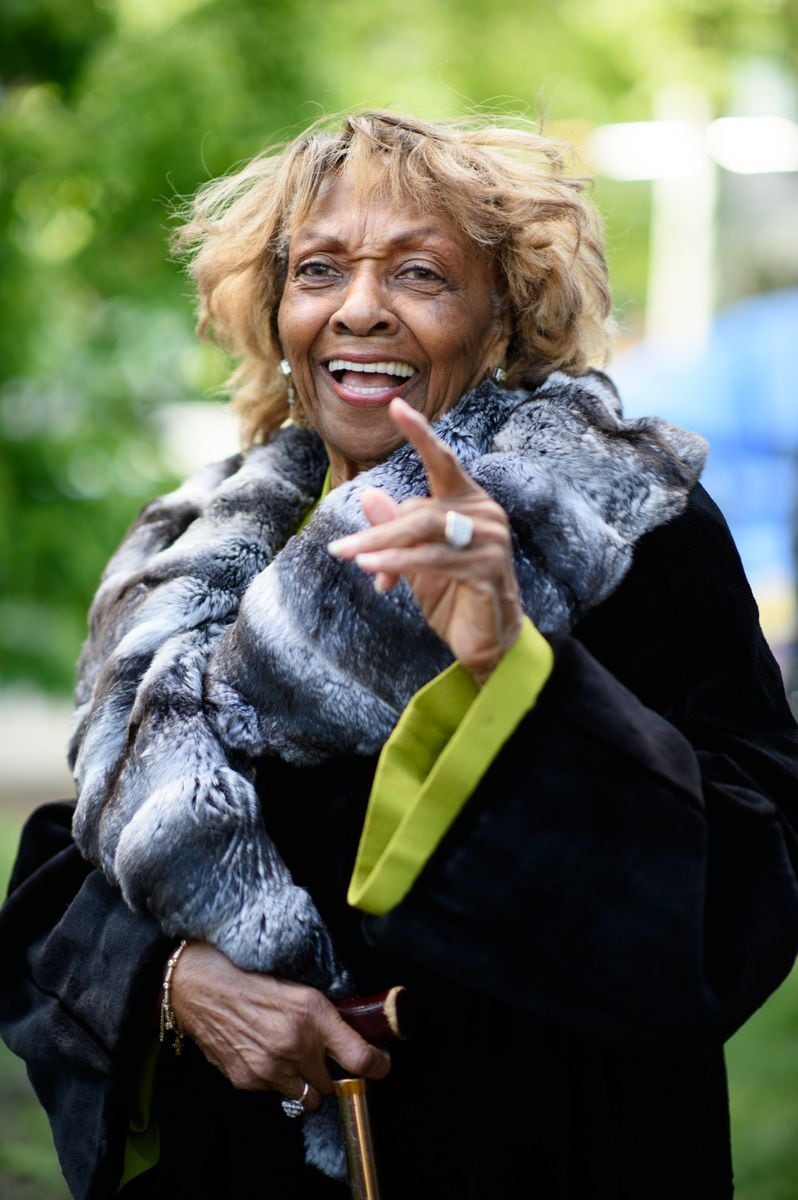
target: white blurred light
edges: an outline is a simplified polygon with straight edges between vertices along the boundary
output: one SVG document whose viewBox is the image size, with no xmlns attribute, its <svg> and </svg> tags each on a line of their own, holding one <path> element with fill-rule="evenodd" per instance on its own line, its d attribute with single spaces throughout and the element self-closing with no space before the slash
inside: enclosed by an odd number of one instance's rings
<svg viewBox="0 0 798 1200">
<path fill-rule="evenodd" d="M 705 169 L 706 153 L 700 132 L 689 122 L 677 120 L 656 121 L 607 125 L 598 127 L 587 139 L 587 152 L 596 169 L 608 177 L 624 180 L 647 180 L 685 178 L 699 175 Z"/>
<path fill-rule="evenodd" d="M 710 123 L 704 137 L 696 126 L 685 121 L 667 120 L 607 125 L 596 128 L 587 138 L 587 152 L 596 170 L 606 176 L 626 181 L 686 178 L 700 175 L 705 166 L 707 152 L 721 167 L 733 173 L 751 174 L 798 171 L 798 124 L 784 117 L 774 116 L 720 118 Z"/>
<path fill-rule="evenodd" d="M 164 405 L 159 412 L 159 421 L 168 462 L 178 476 L 187 475 L 212 462 L 217 462 L 237 452 L 240 447 L 240 434 L 237 417 L 228 405 L 212 402 L 189 401 Z"/>
<path fill-rule="evenodd" d="M 742 174 L 781 172 L 798 170 L 798 124 L 784 117 L 774 116 L 755 117 L 728 117 L 715 120 L 708 127 L 706 137 L 708 151 L 719 165 L 729 171 Z"/>
</svg>

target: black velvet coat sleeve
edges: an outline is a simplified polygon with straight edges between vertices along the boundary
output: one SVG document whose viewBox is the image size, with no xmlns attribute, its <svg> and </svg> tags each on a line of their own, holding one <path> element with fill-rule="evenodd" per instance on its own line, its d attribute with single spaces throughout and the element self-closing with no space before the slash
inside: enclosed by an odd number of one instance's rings
<svg viewBox="0 0 798 1200">
<path fill-rule="evenodd" d="M 555 669 L 537 703 L 508 742 L 404 901 L 384 917 L 365 919 L 366 934 L 373 945 L 555 1023 L 647 1055 L 698 1055 L 716 1049 L 764 1000 L 790 970 L 798 947 L 798 887 L 796 883 L 798 808 L 798 741 L 776 665 L 759 630 L 756 608 L 723 518 L 700 488 L 684 516 L 650 534 L 638 547 L 632 570 L 615 595 L 556 647 Z"/>
<path fill-rule="evenodd" d="M 0 940 L 5 977 L 0 1003 L 0 1028 L 9 1047 L 25 1060 L 30 1080 L 49 1117 L 61 1165 L 73 1196 L 79 1197 L 113 1197 L 119 1181 L 132 1101 L 143 1055 L 157 1034 L 159 986 L 166 959 L 174 941 L 166 942 L 152 918 L 133 914 L 101 874 L 82 859 L 69 834 L 73 803 L 47 805 L 35 812 L 25 827 L 7 901 L 0 914 Z"/>
</svg>

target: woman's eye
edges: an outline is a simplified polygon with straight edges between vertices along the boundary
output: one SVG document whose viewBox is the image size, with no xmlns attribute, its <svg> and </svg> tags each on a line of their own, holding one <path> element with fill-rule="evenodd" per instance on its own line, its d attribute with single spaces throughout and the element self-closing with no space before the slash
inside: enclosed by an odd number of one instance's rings
<svg viewBox="0 0 798 1200">
<path fill-rule="evenodd" d="M 334 269 L 330 264 L 320 260 L 311 260 L 301 264 L 297 269 L 297 275 L 307 278 L 318 279 L 324 279 L 329 277 L 334 273 Z"/>
<path fill-rule="evenodd" d="M 403 269 L 401 273 L 403 277 L 422 282 L 433 282 L 438 281 L 442 278 L 436 271 L 429 267 L 418 264 L 413 264 Z"/>
</svg>

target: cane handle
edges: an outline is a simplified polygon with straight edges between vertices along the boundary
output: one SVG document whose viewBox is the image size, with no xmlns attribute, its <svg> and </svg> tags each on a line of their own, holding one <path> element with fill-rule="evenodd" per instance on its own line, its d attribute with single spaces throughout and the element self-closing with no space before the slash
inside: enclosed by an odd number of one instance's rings
<svg viewBox="0 0 798 1200">
<path fill-rule="evenodd" d="M 343 1019 L 365 1040 L 374 1045 L 382 1047 L 397 1039 L 404 1040 L 410 1035 L 410 1018 L 408 1011 L 407 991 L 403 986 L 397 985 L 381 993 L 365 997 L 355 997 L 336 1002 L 335 1006 Z"/>
</svg>

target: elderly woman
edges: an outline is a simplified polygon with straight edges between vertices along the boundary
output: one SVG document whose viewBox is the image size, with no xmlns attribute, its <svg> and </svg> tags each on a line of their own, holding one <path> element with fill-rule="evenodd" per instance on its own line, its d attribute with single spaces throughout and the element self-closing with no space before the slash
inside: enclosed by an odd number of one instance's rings
<svg viewBox="0 0 798 1200">
<path fill-rule="evenodd" d="M 33 818 L 3 925 L 16 980 L 5 1006 L 5 1027 L 49 1110 L 64 1171 L 75 1196 L 205 1196 L 345 1197 L 340 1136 L 329 1100 L 332 1066 L 372 1078 L 373 1121 L 384 1197 L 715 1198 L 733 1194 L 722 1044 L 790 970 L 798 940 L 796 730 L 725 523 L 697 482 L 706 448 L 698 437 L 654 419 L 627 421 L 601 365 L 607 348 L 608 289 L 598 219 L 550 140 L 480 122 L 431 124 L 375 111 L 319 127 L 202 192 L 180 236 L 200 292 L 201 323 L 241 359 L 234 381 L 246 448 L 145 509 L 106 569 L 81 663 L 72 753 L 79 794 L 72 845 L 53 806 Z M 417 1034 L 389 1057 L 344 1023 L 333 1001 L 401 982 L 414 992 Z M 163 1025 L 182 1055 L 158 1047 L 155 1023 L 164 969 Z"/>
</svg>

